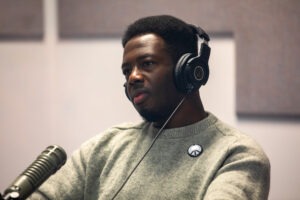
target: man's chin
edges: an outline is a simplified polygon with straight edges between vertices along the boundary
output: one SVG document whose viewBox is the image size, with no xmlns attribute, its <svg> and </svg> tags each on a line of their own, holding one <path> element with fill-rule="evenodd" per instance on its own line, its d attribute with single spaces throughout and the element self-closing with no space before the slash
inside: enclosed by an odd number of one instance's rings
<svg viewBox="0 0 300 200">
<path fill-rule="evenodd" d="M 159 113 L 152 112 L 145 110 L 140 110 L 138 111 L 140 115 L 145 121 L 152 122 L 157 122 L 162 121 L 160 120 L 164 117 Z"/>
</svg>

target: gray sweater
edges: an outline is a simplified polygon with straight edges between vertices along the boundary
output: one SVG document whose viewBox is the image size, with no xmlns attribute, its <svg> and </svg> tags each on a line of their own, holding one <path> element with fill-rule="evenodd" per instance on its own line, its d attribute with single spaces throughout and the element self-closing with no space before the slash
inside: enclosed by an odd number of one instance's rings
<svg viewBox="0 0 300 200">
<path fill-rule="evenodd" d="M 267 199 L 269 190 L 270 178 L 270 164 L 268 158 L 256 142 L 249 137 L 224 124 L 210 113 L 207 118 L 194 124 L 184 127 L 164 130 L 151 149 L 139 165 L 115 199 L 153 199 L 157 200 L 176 199 L 203 199 L 207 200 L 216 199 L 228 199 L 232 200 L 251 199 Z M 100 199 L 107 200 L 111 199 L 124 182 L 126 178 L 147 150 L 159 129 L 154 128 L 152 123 L 144 122 L 136 125 L 124 124 L 120 126 L 114 127 L 84 143 L 58 172 L 47 180 L 30 199 L 61 199 L 76 200 L 82 199 L 93 200 Z M 200 145 L 197 147 L 190 156 L 188 150 L 193 145 Z"/>
</svg>

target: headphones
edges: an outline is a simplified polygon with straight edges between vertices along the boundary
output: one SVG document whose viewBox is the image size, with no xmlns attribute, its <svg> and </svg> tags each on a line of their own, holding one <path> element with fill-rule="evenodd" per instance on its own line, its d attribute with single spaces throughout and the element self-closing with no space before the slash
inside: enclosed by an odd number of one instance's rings
<svg viewBox="0 0 300 200">
<path fill-rule="evenodd" d="M 190 93 L 199 89 L 201 85 L 205 85 L 208 79 L 209 75 L 209 69 L 208 62 L 210 54 L 210 47 L 208 46 L 208 42 L 210 39 L 203 29 L 200 28 L 193 25 L 190 25 L 194 33 L 199 37 L 205 41 L 201 45 L 200 52 L 199 50 L 199 55 L 194 55 L 191 53 L 187 53 L 181 56 L 178 61 L 175 67 L 174 71 L 174 75 L 175 85 L 178 90 L 184 93 Z"/>
<path fill-rule="evenodd" d="M 200 85 L 205 85 L 208 79 L 209 75 L 209 69 L 208 62 L 211 48 L 207 45 L 210 39 L 207 33 L 201 28 L 193 25 L 189 25 L 192 30 L 197 36 L 197 38 L 200 38 L 204 40 L 201 44 L 201 47 L 199 51 L 199 54 L 195 56 L 194 54 L 190 53 L 186 53 L 181 56 L 178 61 L 174 69 L 174 79 L 176 88 L 181 92 L 187 94 L 197 90 L 202 86 Z M 127 89 L 127 83 L 124 84 L 125 89 L 125 93 L 128 99 L 130 100 Z"/>
</svg>

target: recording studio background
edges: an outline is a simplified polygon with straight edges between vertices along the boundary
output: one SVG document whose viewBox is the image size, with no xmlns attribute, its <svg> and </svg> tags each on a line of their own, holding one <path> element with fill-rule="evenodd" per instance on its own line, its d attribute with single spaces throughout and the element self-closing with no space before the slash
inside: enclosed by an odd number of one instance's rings
<svg viewBox="0 0 300 200">
<path fill-rule="evenodd" d="M 296 0 L 263 0 L 245 1 L 231 0 L 217 1 L 191 0 L 115 1 L 93 0 L 84 1 L 76 0 L 29 0 L 25 1 L 11 0 L 0 0 L 0 158 L 1 162 L 0 173 L 0 193 L 50 144 L 57 144 L 63 147 L 69 155 L 86 140 L 115 124 L 132 121 L 140 121 L 141 119 L 125 96 L 123 87 L 124 79 L 121 72 L 122 50 L 120 37 L 127 24 L 140 17 L 157 14 L 171 14 L 202 27 L 210 34 L 212 51 L 210 61 L 211 76 L 207 84 L 200 91 L 206 109 L 216 114 L 219 118 L 253 137 L 261 144 L 271 161 L 271 181 L 270 200 L 293 200 L 299 197 L 300 176 L 298 172 L 300 165 L 300 103 L 300 56 L 300 2 Z"/>
</svg>

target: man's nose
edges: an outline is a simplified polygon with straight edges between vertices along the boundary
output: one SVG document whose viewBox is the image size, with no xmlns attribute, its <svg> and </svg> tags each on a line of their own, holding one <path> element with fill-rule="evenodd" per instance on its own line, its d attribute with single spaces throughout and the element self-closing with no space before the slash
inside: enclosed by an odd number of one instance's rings
<svg viewBox="0 0 300 200">
<path fill-rule="evenodd" d="M 132 70 L 130 75 L 129 78 L 129 83 L 134 84 L 132 83 L 142 82 L 143 80 L 143 75 L 138 67 L 135 66 Z"/>
</svg>

